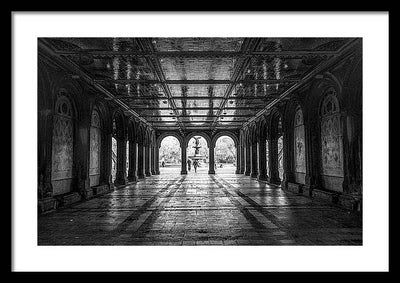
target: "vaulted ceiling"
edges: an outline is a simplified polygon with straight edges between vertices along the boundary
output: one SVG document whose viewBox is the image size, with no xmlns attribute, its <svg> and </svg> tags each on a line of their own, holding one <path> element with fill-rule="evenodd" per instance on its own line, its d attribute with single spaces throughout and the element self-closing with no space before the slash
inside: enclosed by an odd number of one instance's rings
<svg viewBox="0 0 400 283">
<path fill-rule="evenodd" d="M 114 101 L 136 116 L 144 120 L 157 130 L 175 129 L 180 131 L 197 130 L 237 129 L 260 114 L 306 81 L 354 42 L 354 38 L 39 38 L 39 44 L 44 46 L 96 86 L 98 90 L 103 91 L 108 99 Z"/>
</svg>

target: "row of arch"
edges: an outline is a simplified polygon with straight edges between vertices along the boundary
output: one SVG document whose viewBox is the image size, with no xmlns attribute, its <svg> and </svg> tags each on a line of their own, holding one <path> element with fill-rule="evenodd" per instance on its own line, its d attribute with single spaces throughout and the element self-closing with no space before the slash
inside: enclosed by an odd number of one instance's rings
<svg viewBox="0 0 400 283">
<path fill-rule="evenodd" d="M 240 131 L 239 142 L 239 173 L 247 175 L 269 183 L 281 185 L 285 188 L 297 188 L 299 192 L 304 192 L 311 195 L 314 189 L 318 189 L 336 192 L 340 194 L 360 194 L 362 174 L 361 167 L 361 145 L 362 141 L 361 126 L 361 113 L 354 111 L 355 105 L 348 101 L 341 88 L 331 80 L 316 82 L 308 93 L 302 93 L 289 101 L 273 108 L 270 112 Z M 356 95 L 361 100 L 361 92 L 352 93 L 352 100 Z M 353 155 L 356 151 L 360 155 Z"/>
<path fill-rule="evenodd" d="M 191 132 L 184 136 L 174 132 L 165 131 L 157 135 L 157 147 L 158 149 L 161 145 L 162 140 L 166 137 L 171 136 L 175 137 L 179 142 L 181 150 L 181 174 L 187 174 L 187 148 L 190 140 L 194 137 L 198 136 L 203 137 L 206 141 L 209 152 L 209 165 L 208 174 L 215 174 L 215 157 L 214 152 L 217 141 L 220 137 L 227 136 L 232 139 L 234 143 L 236 148 L 238 148 L 239 142 L 238 136 L 235 132 L 225 131 L 221 131 L 211 136 L 205 132 Z M 237 160 L 236 168 L 238 168 L 239 157 L 237 151 L 236 162 Z M 238 170 L 235 171 L 238 173 Z"/>
<path fill-rule="evenodd" d="M 175 136 L 180 143 L 182 151 L 182 174 L 187 174 L 186 151 L 189 140 L 196 135 L 206 139 L 209 150 L 209 173 L 214 175 L 214 146 L 219 137 L 228 136 L 232 138 L 237 149 L 237 160 L 236 173 L 248 175 L 275 184 L 281 184 L 285 187 L 295 186 L 311 192 L 314 187 L 344 193 L 361 194 L 362 170 L 362 110 L 361 58 L 356 56 L 353 60 L 334 75 L 327 72 L 287 100 L 271 109 L 269 113 L 237 132 L 223 131 L 211 136 L 206 132 L 192 132 L 183 137 L 178 132 L 156 132 L 135 118 L 127 118 L 122 111 L 108 103 L 82 81 L 71 78 L 68 74 L 40 58 L 39 63 L 38 104 L 38 192 L 40 200 L 70 193 L 75 193 L 86 198 L 102 191 L 159 173 L 159 149 L 162 139 L 167 136 Z"/>
<path fill-rule="evenodd" d="M 167 136 L 174 136 L 179 141 L 182 151 L 182 174 L 187 174 L 187 154 L 186 150 L 190 139 L 196 136 L 201 136 L 206 140 L 209 151 L 209 174 L 215 174 L 214 148 L 217 140 L 224 135 L 233 139 L 236 149 L 239 144 L 238 133 L 226 131 L 220 132 L 212 136 L 204 132 L 190 132 L 185 137 L 175 132 L 165 132 L 157 133 L 137 120 L 125 116 L 123 112 L 116 108 L 111 107 L 77 82 L 63 78 L 56 84 L 54 79 L 41 83 L 39 90 L 39 126 L 39 165 L 38 169 L 39 183 L 39 198 L 55 197 L 73 193 L 77 193 L 86 198 L 105 190 L 109 190 L 114 186 L 124 185 L 154 175 L 160 174 L 159 167 L 159 148 L 163 139 Z M 88 98 L 82 95 L 86 90 Z"/>
<path fill-rule="evenodd" d="M 80 82 L 67 77 L 64 73 L 39 64 L 38 117 L 38 199 L 76 194 L 76 198 L 83 197 L 90 197 L 95 194 L 112 189 L 114 185 L 123 185 L 130 181 L 134 181 L 156 173 L 156 166 L 158 154 L 156 152 L 155 132 L 137 119 L 126 117 L 123 112 L 107 103 L 90 89 Z M 114 175 L 113 179 L 113 169 L 116 169 Z"/>
</svg>

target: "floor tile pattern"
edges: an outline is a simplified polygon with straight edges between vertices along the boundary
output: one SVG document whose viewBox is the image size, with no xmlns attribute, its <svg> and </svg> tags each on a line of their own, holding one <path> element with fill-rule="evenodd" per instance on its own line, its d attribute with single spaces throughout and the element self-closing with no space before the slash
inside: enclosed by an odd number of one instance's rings
<svg viewBox="0 0 400 283">
<path fill-rule="evenodd" d="M 108 194 L 38 217 L 38 245 L 227 245 L 362 245 L 362 218 L 360 213 L 347 211 L 321 201 L 313 200 L 307 197 L 284 191 L 279 187 L 261 183 L 247 176 L 235 174 L 230 170 L 217 169 L 217 174 L 209 176 L 203 167 L 197 173 L 191 172 L 187 175 L 180 175 L 178 169 L 161 168 L 161 174 L 114 191 Z"/>
</svg>

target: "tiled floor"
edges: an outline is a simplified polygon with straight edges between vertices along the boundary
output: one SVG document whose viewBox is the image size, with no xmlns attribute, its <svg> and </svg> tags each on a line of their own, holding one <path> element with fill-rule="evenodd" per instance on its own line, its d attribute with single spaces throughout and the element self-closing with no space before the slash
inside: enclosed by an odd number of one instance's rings
<svg viewBox="0 0 400 283">
<path fill-rule="evenodd" d="M 197 173 L 191 172 L 187 175 L 179 175 L 179 169 L 161 168 L 161 175 L 149 177 L 144 181 L 115 191 L 109 194 L 39 217 L 38 226 L 38 245 L 362 245 L 362 223 L 360 214 L 348 211 L 302 196 L 286 192 L 277 187 L 260 183 L 246 176 L 233 174 L 231 169 L 218 169 L 216 175 L 208 175 L 205 168 L 201 168 Z"/>
</svg>

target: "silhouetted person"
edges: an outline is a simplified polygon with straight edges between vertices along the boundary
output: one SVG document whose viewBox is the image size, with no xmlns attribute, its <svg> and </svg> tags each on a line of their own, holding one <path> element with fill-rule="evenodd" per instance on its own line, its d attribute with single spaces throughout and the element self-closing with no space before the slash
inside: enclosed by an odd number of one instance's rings
<svg viewBox="0 0 400 283">
<path fill-rule="evenodd" d="M 165 163 L 166 162 L 162 161 L 162 167 L 165 167 Z"/>
<path fill-rule="evenodd" d="M 192 160 L 188 159 L 187 163 L 188 167 L 188 170 L 191 171 L 191 161 Z"/>
<path fill-rule="evenodd" d="M 197 172 L 198 162 L 198 160 L 194 160 L 193 163 L 194 168 L 195 172 Z"/>
</svg>

